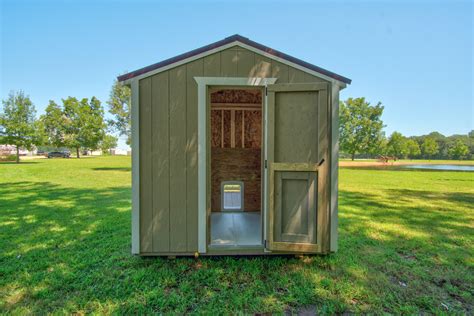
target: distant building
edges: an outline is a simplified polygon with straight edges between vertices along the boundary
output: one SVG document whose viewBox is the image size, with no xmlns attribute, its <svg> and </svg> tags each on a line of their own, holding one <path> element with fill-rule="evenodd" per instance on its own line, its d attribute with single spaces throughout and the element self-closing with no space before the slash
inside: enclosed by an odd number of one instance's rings
<svg viewBox="0 0 474 316">
<path fill-rule="evenodd" d="M 82 155 L 87 156 L 98 156 L 103 155 L 103 151 L 99 149 L 100 150 L 84 150 L 82 151 Z"/>
<path fill-rule="evenodd" d="M 109 153 L 111 154 L 109 155 L 130 155 L 129 150 L 127 150 L 119 148 L 112 148 L 114 149 L 110 149 Z"/>
<path fill-rule="evenodd" d="M 16 146 L 12 145 L 0 144 L 0 156 L 16 155 Z M 30 152 L 30 150 L 20 148 L 19 152 L 20 156 L 31 156 L 36 155 L 37 149 L 38 148 L 34 147 L 33 148 Z"/>
</svg>

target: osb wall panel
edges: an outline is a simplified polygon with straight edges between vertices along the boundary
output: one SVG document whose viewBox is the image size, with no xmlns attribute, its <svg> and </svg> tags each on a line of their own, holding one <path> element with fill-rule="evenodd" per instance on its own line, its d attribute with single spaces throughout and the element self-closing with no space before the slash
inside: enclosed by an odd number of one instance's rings
<svg viewBox="0 0 474 316">
<path fill-rule="evenodd" d="M 211 129 L 211 146 L 212 148 L 217 147 L 222 147 L 221 130 L 222 122 L 222 111 L 218 110 L 214 111 L 211 111 L 211 115 L 210 120 L 211 118 L 211 124 L 212 128 Z"/>
<path fill-rule="evenodd" d="M 244 181 L 244 211 L 260 211 L 261 207 L 261 151 L 257 148 L 212 148 L 211 155 L 211 210 L 214 212 L 221 211 L 221 196 L 220 187 L 222 181 Z"/>
<path fill-rule="evenodd" d="M 261 144 L 262 136 L 261 138 L 262 124 L 262 120 L 261 111 L 244 111 L 245 130 L 244 134 L 245 140 L 245 148 L 261 148 Z"/>
<path fill-rule="evenodd" d="M 249 89 L 245 90 L 239 89 L 224 89 L 211 93 L 211 103 L 244 103 L 261 104 L 262 102 L 261 89 Z"/>
</svg>

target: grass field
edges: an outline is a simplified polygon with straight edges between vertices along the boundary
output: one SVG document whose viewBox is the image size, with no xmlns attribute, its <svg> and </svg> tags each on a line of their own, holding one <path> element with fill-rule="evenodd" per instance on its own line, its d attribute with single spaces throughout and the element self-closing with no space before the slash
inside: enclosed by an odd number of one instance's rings
<svg viewBox="0 0 474 316">
<path fill-rule="evenodd" d="M 254 257 L 184 258 L 173 260 L 154 258 L 144 259 L 130 255 L 130 161 L 128 157 L 101 157 L 79 159 L 32 160 L 19 164 L 0 164 L 0 312 L 43 314 L 48 312 L 65 313 L 92 313 L 199 312 L 212 314 L 297 311 L 317 311 L 321 313 L 347 312 L 400 313 L 440 312 L 473 314 L 474 302 L 474 174 L 466 172 L 340 169 L 340 252 L 327 256 L 281 257 Z"/>
</svg>

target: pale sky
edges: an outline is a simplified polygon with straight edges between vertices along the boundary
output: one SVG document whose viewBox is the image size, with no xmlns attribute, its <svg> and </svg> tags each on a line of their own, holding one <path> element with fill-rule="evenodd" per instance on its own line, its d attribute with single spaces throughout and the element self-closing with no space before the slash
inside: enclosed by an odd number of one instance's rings
<svg viewBox="0 0 474 316">
<path fill-rule="evenodd" d="M 146 1 L 21 1 L 0 0 L 1 55 L 0 98 L 5 99 L 9 91 L 22 89 L 30 96 L 40 116 L 50 99 L 59 101 L 71 95 L 79 98 L 96 96 L 105 104 L 116 75 L 142 67 L 216 41 L 237 33 L 248 38 L 352 79 L 354 83 L 342 92 L 341 99 L 364 96 L 372 103 L 381 101 L 385 108 L 383 117 L 388 135 L 395 129 L 407 136 L 425 134 L 435 130 L 447 135 L 456 133 L 463 134 L 474 128 L 473 97 L 473 3 L 469 1 L 261 1 L 174 1 L 170 2 Z"/>
</svg>

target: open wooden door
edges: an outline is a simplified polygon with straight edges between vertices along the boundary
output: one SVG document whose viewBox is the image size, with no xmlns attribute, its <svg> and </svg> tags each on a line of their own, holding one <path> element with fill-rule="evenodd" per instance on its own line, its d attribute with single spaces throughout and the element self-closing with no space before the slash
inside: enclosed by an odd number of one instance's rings
<svg viewBox="0 0 474 316">
<path fill-rule="evenodd" d="M 328 217 L 328 198 L 327 194 L 328 174 L 328 83 L 306 83 L 304 84 L 276 84 L 267 86 L 267 127 L 268 131 L 267 146 L 268 189 L 267 200 L 268 210 L 267 237 L 268 241 L 267 248 L 272 251 L 318 253 L 326 251 L 325 247 Z"/>
</svg>

